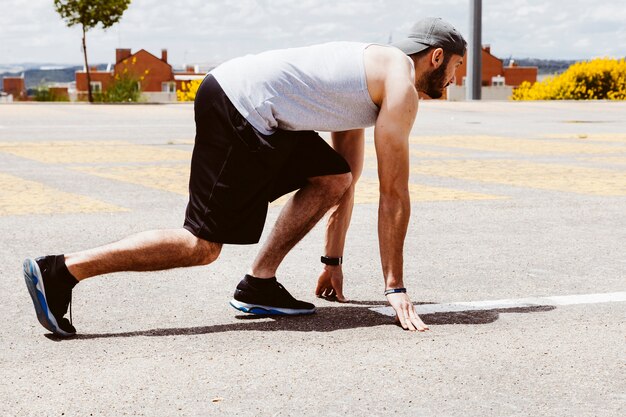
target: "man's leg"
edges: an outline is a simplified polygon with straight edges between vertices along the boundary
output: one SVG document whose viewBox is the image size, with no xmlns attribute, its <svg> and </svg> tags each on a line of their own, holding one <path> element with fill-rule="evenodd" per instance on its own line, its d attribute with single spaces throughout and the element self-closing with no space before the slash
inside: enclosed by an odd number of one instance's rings
<svg viewBox="0 0 626 417">
<path fill-rule="evenodd" d="M 65 337 L 74 335 L 76 331 L 70 321 L 65 318 L 72 296 L 73 287 L 82 279 L 107 273 L 123 271 L 145 271 L 167 269 L 178 267 L 208 264 L 217 258 L 221 248 L 221 244 L 209 242 L 196 237 L 186 229 L 175 229 L 144 232 L 98 248 L 66 255 L 47 256 L 35 259 L 26 259 L 24 263 L 24 277 L 35 308 L 38 320 L 44 327 L 57 335 Z"/>
<path fill-rule="evenodd" d="M 65 255 L 65 262 L 70 273 L 79 281 L 83 279 L 103 274 L 124 271 L 151 271 L 208 264 L 214 261 L 219 255 L 221 248 L 221 244 L 207 241 L 197 237 L 187 230 L 179 229 L 149 231 L 130 236 L 117 242 L 102 246 L 97 248 Z"/>
<path fill-rule="evenodd" d="M 250 275 L 246 275 L 242 281 L 238 284 L 231 305 L 235 308 L 246 313 L 291 315 L 310 314 L 315 312 L 315 305 L 295 299 L 284 287 L 277 282 L 275 275 L 277 268 L 286 255 L 301 239 L 342 196 L 351 183 L 351 173 L 321 176 L 306 179 L 308 183 L 300 189 L 287 203 L 281 212 L 270 235 L 258 254 L 253 264 Z"/>
<path fill-rule="evenodd" d="M 336 204 L 351 184 L 352 178 L 350 173 L 322 176 L 309 178 L 306 185 L 298 191 L 287 203 L 281 212 L 270 235 L 258 254 L 252 266 L 251 275 L 258 278 L 270 278 L 275 276 L 277 268 L 290 250 L 304 237 L 332 206 Z"/>
</svg>

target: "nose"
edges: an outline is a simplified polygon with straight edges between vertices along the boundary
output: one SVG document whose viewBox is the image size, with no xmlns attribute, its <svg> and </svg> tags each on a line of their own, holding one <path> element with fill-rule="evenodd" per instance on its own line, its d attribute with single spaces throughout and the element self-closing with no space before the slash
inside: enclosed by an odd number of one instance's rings
<svg viewBox="0 0 626 417">
<path fill-rule="evenodd" d="M 456 82 L 456 75 L 454 74 L 450 80 L 449 83 L 449 85 L 457 83 Z"/>
</svg>

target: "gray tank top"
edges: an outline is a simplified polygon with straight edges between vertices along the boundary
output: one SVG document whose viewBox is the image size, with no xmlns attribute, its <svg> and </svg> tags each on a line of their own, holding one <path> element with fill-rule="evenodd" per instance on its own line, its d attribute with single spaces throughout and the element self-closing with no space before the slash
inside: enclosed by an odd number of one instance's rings
<svg viewBox="0 0 626 417">
<path fill-rule="evenodd" d="M 303 130 L 340 131 L 368 127 L 375 124 L 379 109 L 372 101 L 367 88 L 364 61 L 364 50 L 370 44 L 351 42 L 333 42 L 307 47 L 270 51 L 255 55 L 248 55 L 225 62 L 211 72 L 238 111 L 262 134 L 270 135 L 277 129 L 297 131 Z"/>
</svg>

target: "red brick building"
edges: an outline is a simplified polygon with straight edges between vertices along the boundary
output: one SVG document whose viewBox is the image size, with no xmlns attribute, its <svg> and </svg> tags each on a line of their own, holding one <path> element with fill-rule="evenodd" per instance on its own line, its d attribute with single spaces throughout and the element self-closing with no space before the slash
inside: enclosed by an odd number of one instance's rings
<svg viewBox="0 0 626 417">
<path fill-rule="evenodd" d="M 538 67 L 519 67 L 515 63 L 505 67 L 502 60 L 492 55 L 490 51 L 490 45 L 485 45 L 482 50 L 482 86 L 493 86 L 503 81 L 503 85 L 515 87 L 519 86 L 524 80 L 533 83 L 537 81 Z M 467 73 L 467 54 L 462 65 L 457 69 L 456 76 L 456 85 L 463 85 L 463 79 Z"/>
<path fill-rule="evenodd" d="M 114 66 L 104 71 L 100 71 L 94 68 L 90 72 L 92 92 L 105 91 L 114 81 L 116 77 L 131 76 L 137 80 L 139 89 L 149 101 L 176 101 L 175 91 L 181 88 L 182 80 L 178 79 L 181 75 L 185 79 L 205 77 L 203 73 L 199 73 L 190 68 L 183 72 L 175 72 L 168 62 L 167 49 L 162 49 L 160 58 L 143 49 L 133 54 L 130 49 L 116 49 L 116 57 Z M 85 71 L 76 71 L 76 88 L 79 99 L 85 99 L 87 95 L 87 79 Z"/>
<path fill-rule="evenodd" d="M 2 90 L 7 93 L 12 95 L 14 100 L 27 100 L 27 95 L 25 85 L 25 80 L 23 76 L 15 77 L 5 76 L 3 79 L 3 86 Z"/>
</svg>

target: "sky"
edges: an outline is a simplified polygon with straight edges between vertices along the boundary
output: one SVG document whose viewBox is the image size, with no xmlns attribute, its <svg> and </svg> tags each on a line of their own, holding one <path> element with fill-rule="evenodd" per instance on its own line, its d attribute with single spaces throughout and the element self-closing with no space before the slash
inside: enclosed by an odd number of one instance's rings
<svg viewBox="0 0 626 417">
<path fill-rule="evenodd" d="M 270 49 L 301 46 L 335 40 L 347 40 L 380 43 L 401 39 L 415 20 L 430 16 L 441 17 L 450 22 L 468 38 L 470 0 L 133 0 L 119 23 L 107 30 L 97 28 L 87 32 L 87 47 L 90 63 L 107 63 L 115 60 L 115 48 L 145 49 L 159 57 L 162 48 L 168 49 L 169 62 L 176 65 L 191 64 L 216 64 L 233 57 Z M 490 44 L 492 53 L 499 58 L 586 59 L 601 56 L 626 57 L 626 0 L 483 0 L 483 44 Z M 83 64 L 80 27 L 68 28 L 53 8 L 53 0 L 0 0 L 0 11 L 3 17 L 0 26 L 0 66 L 30 62 L 57 64 Z"/>
</svg>

